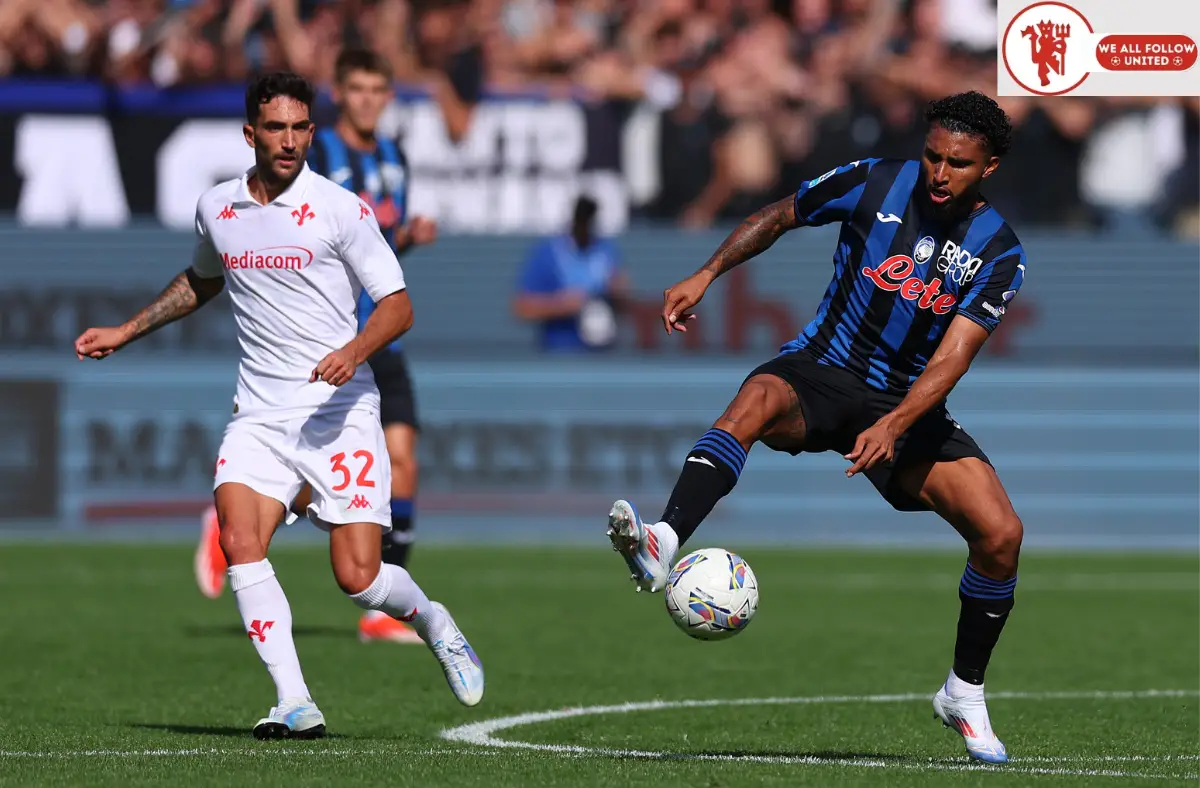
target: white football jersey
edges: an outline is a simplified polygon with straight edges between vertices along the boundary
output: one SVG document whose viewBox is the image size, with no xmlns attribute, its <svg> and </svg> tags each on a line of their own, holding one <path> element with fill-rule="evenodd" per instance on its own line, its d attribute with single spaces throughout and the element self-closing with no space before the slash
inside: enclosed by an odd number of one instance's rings
<svg viewBox="0 0 1200 788">
<path fill-rule="evenodd" d="M 224 277 L 232 302 L 241 354 L 233 418 L 261 422 L 283 420 L 310 414 L 362 409 L 379 412 L 379 395 L 369 365 L 362 363 L 351 380 L 339 388 L 322 381 L 308 382 L 314 369 L 327 354 L 348 344 L 357 334 L 356 304 L 363 287 L 375 302 L 406 287 L 397 257 L 382 235 L 372 210 L 352 193 L 305 167 L 289 188 L 272 202 L 263 206 L 251 196 L 247 184 L 253 168 L 242 177 L 219 184 L 198 198 L 196 218 L 197 241 L 192 266 L 200 278 Z"/>
</svg>

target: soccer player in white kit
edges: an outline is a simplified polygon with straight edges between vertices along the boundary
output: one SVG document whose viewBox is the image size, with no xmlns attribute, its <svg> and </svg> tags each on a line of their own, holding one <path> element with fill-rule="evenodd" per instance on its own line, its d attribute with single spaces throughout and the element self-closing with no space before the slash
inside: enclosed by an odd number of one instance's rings
<svg viewBox="0 0 1200 788">
<path fill-rule="evenodd" d="M 472 707 L 483 698 L 484 678 L 481 662 L 444 606 L 430 601 L 404 568 L 382 563 L 380 529 L 390 529 L 390 467 L 379 412 L 379 395 L 366 360 L 411 327 L 413 315 L 402 271 L 370 208 L 352 193 L 309 170 L 304 161 L 315 130 L 310 114 L 315 92 L 307 80 L 286 72 L 260 77 L 247 89 L 245 139 L 255 152 L 256 165 L 241 178 L 219 184 L 199 197 L 196 216 L 197 242 L 192 264 L 148 307 L 122 326 L 87 329 L 75 342 L 78 358 L 100 359 L 161 326 L 193 312 L 228 286 L 237 326 L 241 357 L 232 418 L 219 451 L 214 486 L 221 546 L 228 560 L 230 583 L 249 638 L 276 683 L 278 703 L 254 728 L 256 738 L 316 738 L 325 734 L 325 722 L 306 686 L 293 640 L 290 607 L 267 556 L 269 542 L 303 483 L 313 486 L 309 520 L 329 532 L 331 561 L 338 585 L 360 608 L 381 610 L 412 625 L 436 656 L 458 701 Z M 355 308 L 362 288 L 378 303 L 359 334 Z"/>
</svg>

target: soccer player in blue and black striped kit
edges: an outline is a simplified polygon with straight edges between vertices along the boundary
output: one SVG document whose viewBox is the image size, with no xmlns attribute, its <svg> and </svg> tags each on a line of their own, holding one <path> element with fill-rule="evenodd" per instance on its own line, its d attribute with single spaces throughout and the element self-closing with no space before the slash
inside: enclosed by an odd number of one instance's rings
<svg viewBox="0 0 1200 788">
<path fill-rule="evenodd" d="M 310 168 L 351 191 L 372 207 L 381 229 L 399 255 L 436 239 L 436 223 L 421 215 L 408 220 L 407 200 L 409 176 L 407 160 L 394 141 L 376 134 L 377 123 L 393 94 L 390 72 L 384 59 L 370 51 L 350 49 L 341 53 L 336 63 L 334 98 L 339 110 L 335 124 L 317 130 L 306 162 Z M 399 340 L 368 361 L 380 393 L 381 414 L 392 470 L 392 530 L 383 536 L 382 561 L 404 567 L 411 549 L 413 530 L 413 504 L 417 481 L 417 423 L 414 395 Z M 203 517 L 203 530 L 196 556 L 196 578 L 203 594 L 216 598 L 224 587 L 225 561 L 218 542 L 218 529 L 215 510 L 211 509 Z M 362 641 L 381 640 L 402 643 L 422 643 L 412 626 L 377 611 L 367 611 L 360 620 L 358 631 Z M 365 290 L 359 299 L 358 316 L 360 328 L 376 307 Z M 307 485 L 292 504 L 292 513 L 303 517 L 312 494 Z"/>
<path fill-rule="evenodd" d="M 1011 145 L 1011 122 L 993 99 L 972 91 L 932 102 L 925 111 L 929 128 L 920 160 L 863 159 L 801 184 L 797 193 L 763 209 L 741 223 L 697 273 L 666 291 L 662 317 L 667 333 L 684 329 L 708 287 L 718 276 L 769 248 L 785 231 L 838 222 L 842 227 L 833 260 L 835 273 L 813 320 L 772 359 L 751 372 L 730 405 L 692 449 L 659 522 L 644 524 L 629 501 L 617 500 L 609 515 L 609 537 L 626 561 L 640 589 L 663 589 L 678 551 L 722 497 L 733 490 L 754 442 L 788 453 L 836 451 L 850 463 L 845 475 L 864 474 L 898 511 L 935 511 L 963 536 L 970 550 L 959 588 L 960 608 L 952 671 L 932 700 L 936 716 L 963 736 L 969 756 L 993 764 L 1007 761 L 1006 750 L 991 728 L 984 697 L 984 673 L 1013 603 L 1023 526 L 987 456 L 947 412 L 945 401 L 1005 312 L 1024 279 L 1026 255 L 1013 230 L 979 192 Z"/>
</svg>

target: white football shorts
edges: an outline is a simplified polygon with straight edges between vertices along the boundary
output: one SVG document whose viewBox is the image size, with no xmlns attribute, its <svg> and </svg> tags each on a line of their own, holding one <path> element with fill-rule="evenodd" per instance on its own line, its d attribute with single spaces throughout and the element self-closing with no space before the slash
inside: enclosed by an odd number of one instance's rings
<svg viewBox="0 0 1200 788">
<path fill-rule="evenodd" d="M 227 425 L 218 456 L 213 490 L 225 483 L 240 483 L 289 507 L 305 482 L 312 484 L 313 496 L 308 511 L 309 520 L 326 531 L 338 525 L 361 522 L 378 523 L 386 532 L 391 530 L 390 493 L 391 478 L 390 463 L 379 415 L 369 411 L 352 410 L 339 413 L 322 414 L 272 423 L 249 423 L 235 419 Z M 288 523 L 295 518 L 289 512 Z"/>
</svg>

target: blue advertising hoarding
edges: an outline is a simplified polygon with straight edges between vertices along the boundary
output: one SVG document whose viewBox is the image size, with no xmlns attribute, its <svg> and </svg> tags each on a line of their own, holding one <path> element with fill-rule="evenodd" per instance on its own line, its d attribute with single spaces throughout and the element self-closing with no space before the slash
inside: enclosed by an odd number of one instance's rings
<svg viewBox="0 0 1200 788">
<path fill-rule="evenodd" d="M 420 522 L 427 537 L 484 542 L 596 540 L 612 499 L 628 495 L 652 513 L 664 504 L 686 451 L 723 408 L 750 367 L 748 363 L 678 360 L 666 362 L 609 359 L 589 361 L 419 362 L 412 365 L 422 420 Z M 949 401 L 953 415 L 989 452 L 1026 524 L 1029 544 L 1061 546 L 1194 546 L 1200 507 L 1200 419 L 1197 377 L 1190 370 L 1112 372 L 1024 367 L 986 367 L 968 374 Z M 210 495 L 214 459 L 230 410 L 235 365 L 227 361 L 123 359 L 118 355 L 103 363 L 57 364 L 60 392 L 57 512 L 37 527 L 81 532 L 191 533 Z M 845 460 L 833 455 L 792 457 L 757 446 L 737 489 L 716 510 L 708 531 L 715 540 L 953 545 L 957 537 L 934 516 L 894 513 L 864 478 L 844 479 Z M 31 527 L 29 516 L 9 520 L 7 529 Z M 48 363 L 29 368 L 29 374 L 45 374 Z"/>
</svg>

